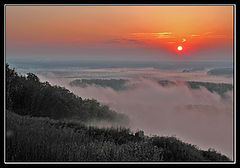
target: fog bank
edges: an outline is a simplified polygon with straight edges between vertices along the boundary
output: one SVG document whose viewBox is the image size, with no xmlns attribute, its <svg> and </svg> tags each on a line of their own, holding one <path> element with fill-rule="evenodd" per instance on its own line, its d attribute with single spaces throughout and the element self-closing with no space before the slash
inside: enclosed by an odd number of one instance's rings
<svg viewBox="0 0 240 168">
<path fill-rule="evenodd" d="M 209 92 L 205 87 L 197 90 L 189 89 L 185 83 L 179 83 L 178 85 L 169 87 L 163 87 L 152 80 L 141 78 L 138 80 L 130 80 L 130 83 L 136 85 L 133 89 L 117 92 L 110 88 L 94 87 L 88 87 L 84 88 L 76 87 L 72 87 L 68 85 L 69 80 L 56 78 L 47 79 L 41 76 L 41 80 L 47 80 L 52 84 L 63 86 L 79 96 L 86 98 L 95 99 L 102 103 L 110 106 L 110 107 L 118 112 L 123 113 L 128 115 L 130 119 L 130 123 L 129 127 L 134 131 L 143 129 L 146 135 L 175 136 L 186 142 L 194 144 L 203 149 L 213 148 L 231 158 L 232 158 L 232 129 L 233 122 L 232 93 L 228 91 L 229 99 L 223 100 L 218 94 Z"/>
</svg>

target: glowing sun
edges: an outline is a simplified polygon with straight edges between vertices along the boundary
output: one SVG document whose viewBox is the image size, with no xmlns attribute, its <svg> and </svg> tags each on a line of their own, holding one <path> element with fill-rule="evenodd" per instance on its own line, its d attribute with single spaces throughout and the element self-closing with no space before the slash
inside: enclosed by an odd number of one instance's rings
<svg viewBox="0 0 240 168">
<path fill-rule="evenodd" d="M 177 49 L 178 51 L 182 51 L 183 47 L 182 46 L 178 46 Z"/>
</svg>

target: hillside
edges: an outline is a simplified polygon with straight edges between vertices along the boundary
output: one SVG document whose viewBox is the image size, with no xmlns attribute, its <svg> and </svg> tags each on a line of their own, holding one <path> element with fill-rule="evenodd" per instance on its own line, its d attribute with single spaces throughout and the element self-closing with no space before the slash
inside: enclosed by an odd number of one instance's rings
<svg viewBox="0 0 240 168">
<path fill-rule="evenodd" d="M 129 123 L 128 122 L 128 117 L 125 115 L 116 112 L 112 110 L 107 106 L 101 104 L 95 100 L 84 99 L 72 93 L 68 90 L 63 87 L 56 86 L 52 86 L 47 82 L 40 82 L 38 77 L 34 74 L 28 72 L 27 76 L 22 76 L 18 74 L 6 64 L 6 95 L 7 109 L 13 111 L 18 114 L 22 115 L 26 115 L 42 117 L 47 117 L 55 119 L 74 118 L 82 121 L 91 120 L 103 120 L 111 122 L 117 122 L 125 124 Z"/>
<path fill-rule="evenodd" d="M 62 121 L 50 119 L 45 117 L 39 117 L 21 116 L 12 112 L 8 111 L 6 112 L 7 134 L 7 148 L 6 146 L 7 155 L 6 160 L 9 161 L 230 161 L 227 157 L 222 155 L 211 149 L 207 151 L 200 150 L 196 146 L 189 144 L 183 142 L 174 137 L 157 137 L 139 136 L 138 132 L 134 134 L 128 129 L 122 128 L 104 128 L 88 127 L 80 122 L 74 122 L 67 120 Z"/>
</svg>

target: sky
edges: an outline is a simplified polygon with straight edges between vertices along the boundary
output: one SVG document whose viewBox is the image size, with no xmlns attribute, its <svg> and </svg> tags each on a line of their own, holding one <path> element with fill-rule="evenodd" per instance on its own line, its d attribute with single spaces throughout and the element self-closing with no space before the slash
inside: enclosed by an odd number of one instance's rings
<svg viewBox="0 0 240 168">
<path fill-rule="evenodd" d="M 233 6 L 6 6 L 6 59 L 31 59 L 42 60 L 46 59 L 57 60 L 79 60 L 83 59 L 92 60 L 104 59 L 109 60 L 209 60 L 232 60 L 233 51 Z M 182 45 L 182 50 L 178 52 L 177 47 Z"/>
</svg>

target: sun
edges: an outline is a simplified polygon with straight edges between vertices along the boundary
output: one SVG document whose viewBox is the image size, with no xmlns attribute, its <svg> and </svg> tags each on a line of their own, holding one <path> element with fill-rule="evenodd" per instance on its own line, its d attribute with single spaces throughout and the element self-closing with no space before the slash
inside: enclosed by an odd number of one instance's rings
<svg viewBox="0 0 240 168">
<path fill-rule="evenodd" d="M 178 51 L 182 51 L 183 47 L 182 46 L 178 46 L 177 49 Z"/>
</svg>

